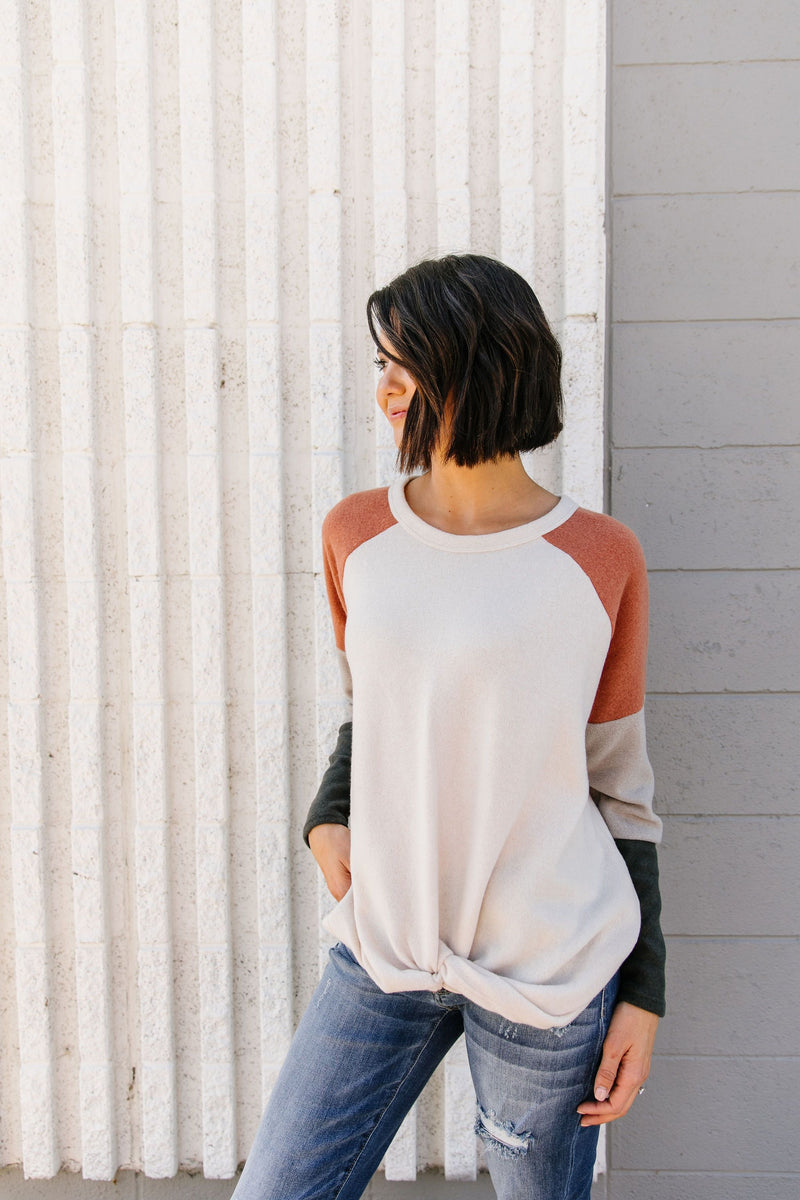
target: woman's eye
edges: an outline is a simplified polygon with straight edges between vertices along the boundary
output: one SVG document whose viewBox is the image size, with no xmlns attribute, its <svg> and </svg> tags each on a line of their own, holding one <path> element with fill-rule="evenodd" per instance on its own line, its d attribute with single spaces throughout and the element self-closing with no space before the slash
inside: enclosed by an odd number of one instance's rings
<svg viewBox="0 0 800 1200">
<path fill-rule="evenodd" d="M 374 364 L 381 370 L 386 366 L 385 361 L 378 357 L 375 357 L 373 360 Z"/>
</svg>

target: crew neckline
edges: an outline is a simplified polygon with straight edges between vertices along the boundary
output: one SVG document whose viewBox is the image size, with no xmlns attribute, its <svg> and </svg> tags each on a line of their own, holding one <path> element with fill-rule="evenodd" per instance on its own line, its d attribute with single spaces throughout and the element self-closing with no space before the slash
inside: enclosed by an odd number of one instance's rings
<svg viewBox="0 0 800 1200">
<path fill-rule="evenodd" d="M 575 512 L 579 505 L 574 499 L 565 493 L 548 513 L 529 522 L 503 530 L 479 534 L 457 534 L 439 529 L 420 518 L 409 505 L 405 495 L 405 486 L 415 475 L 398 476 L 388 487 L 388 502 L 392 513 L 400 525 L 415 537 L 429 545 L 444 550 L 459 552 L 475 552 L 496 550 L 514 546 L 536 539 L 556 528 Z"/>
</svg>

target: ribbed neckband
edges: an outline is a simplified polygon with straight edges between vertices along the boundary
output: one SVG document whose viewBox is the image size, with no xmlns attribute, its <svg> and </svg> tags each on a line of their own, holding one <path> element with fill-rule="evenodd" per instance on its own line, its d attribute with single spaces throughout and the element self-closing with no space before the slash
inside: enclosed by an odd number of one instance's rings
<svg viewBox="0 0 800 1200">
<path fill-rule="evenodd" d="M 405 496 L 405 485 L 415 476 L 400 476 L 391 483 L 388 490 L 388 502 L 392 513 L 400 525 L 415 537 L 429 545 L 446 551 L 471 553 L 498 550 L 519 545 L 540 537 L 562 524 L 580 506 L 569 495 L 563 494 L 554 508 L 547 514 L 530 522 L 504 530 L 481 534 L 455 534 L 437 528 L 424 521 L 412 511 Z"/>
</svg>

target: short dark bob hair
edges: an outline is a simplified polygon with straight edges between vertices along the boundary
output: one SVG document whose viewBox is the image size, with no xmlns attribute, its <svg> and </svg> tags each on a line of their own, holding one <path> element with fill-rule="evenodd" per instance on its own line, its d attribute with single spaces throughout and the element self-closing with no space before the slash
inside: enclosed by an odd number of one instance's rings
<svg viewBox="0 0 800 1200">
<path fill-rule="evenodd" d="M 366 307 L 370 333 L 381 354 L 405 367 L 418 386 L 406 414 L 397 465 L 400 471 L 429 470 L 443 424 L 446 399 L 453 392 L 452 424 L 449 445 L 440 447 L 444 458 L 464 467 L 542 447 L 554 441 L 562 429 L 561 350 L 532 288 L 520 274 L 495 258 L 475 254 L 449 254 L 441 258 L 422 260 L 370 295 Z M 379 339 L 383 330 L 398 352 L 390 355 Z"/>
</svg>

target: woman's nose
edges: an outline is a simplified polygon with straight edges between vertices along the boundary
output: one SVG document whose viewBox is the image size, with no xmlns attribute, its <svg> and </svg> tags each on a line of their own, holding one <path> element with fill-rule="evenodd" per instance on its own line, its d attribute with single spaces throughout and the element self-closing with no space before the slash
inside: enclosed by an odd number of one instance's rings
<svg viewBox="0 0 800 1200">
<path fill-rule="evenodd" d="M 380 382 L 381 389 L 387 394 L 395 395 L 402 394 L 405 389 L 405 382 L 402 376 L 402 372 L 392 365 L 387 367 L 381 377 Z"/>
</svg>

